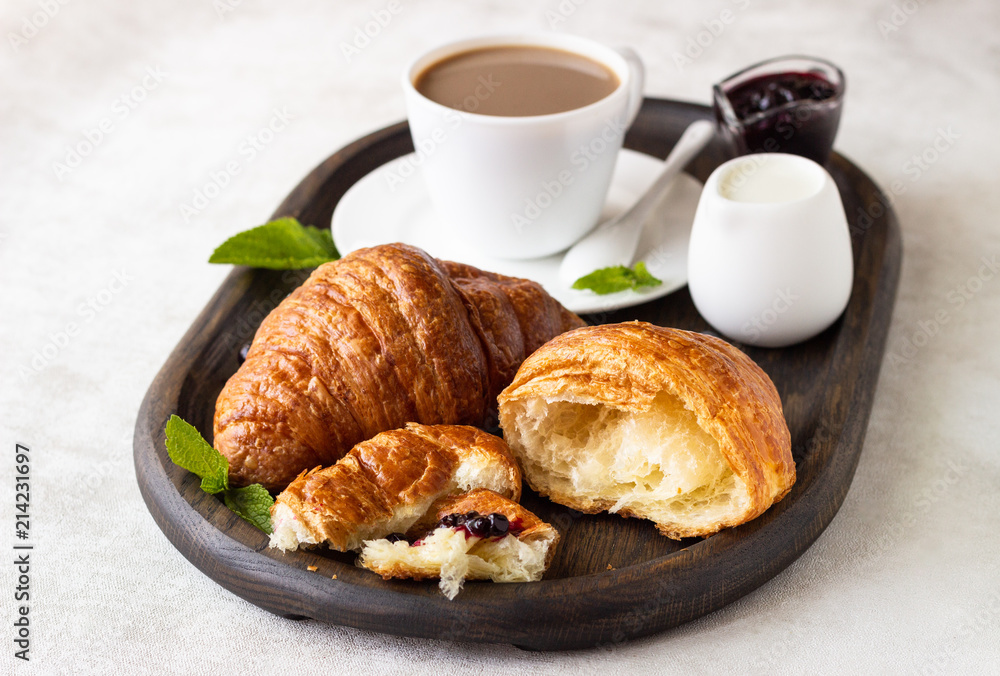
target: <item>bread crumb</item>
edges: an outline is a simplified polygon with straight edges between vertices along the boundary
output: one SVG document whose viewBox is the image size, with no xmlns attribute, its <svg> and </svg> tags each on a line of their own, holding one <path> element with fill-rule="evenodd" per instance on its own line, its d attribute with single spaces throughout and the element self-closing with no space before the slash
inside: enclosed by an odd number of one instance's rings
<svg viewBox="0 0 1000 676">
<path fill-rule="evenodd" d="M 311 572 L 315 572 L 317 570 L 317 566 L 312 565 L 308 565 L 310 566 L 307 566 L 307 570 Z"/>
<path fill-rule="evenodd" d="M 337 575 L 335 574 L 333 575 L 332 575 L 331 579 L 337 580 L 335 579 L 337 579 Z"/>
<path fill-rule="evenodd" d="M 607 570 L 611 571 L 616 569 L 609 563 L 607 566 Z"/>
</svg>

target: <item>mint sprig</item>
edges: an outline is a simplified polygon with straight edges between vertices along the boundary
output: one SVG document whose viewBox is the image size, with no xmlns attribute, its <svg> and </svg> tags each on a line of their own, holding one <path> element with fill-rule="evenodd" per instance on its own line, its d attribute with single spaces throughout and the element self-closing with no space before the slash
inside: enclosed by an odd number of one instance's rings
<svg viewBox="0 0 1000 676">
<path fill-rule="evenodd" d="M 651 287 L 658 286 L 663 283 L 649 272 L 644 262 L 640 261 L 630 268 L 622 265 L 603 268 L 594 271 L 576 280 L 572 286 L 573 289 L 583 290 L 588 289 L 599 295 L 604 295 L 626 290 L 633 290 L 643 287 Z"/>
<path fill-rule="evenodd" d="M 258 268 L 279 269 L 299 269 L 316 267 L 340 257 L 334 244 L 330 230 L 302 225 L 296 218 L 284 217 L 239 233 L 231 237 L 216 248 L 209 259 L 210 263 L 241 265 Z"/>
<path fill-rule="evenodd" d="M 269 492 L 261 484 L 254 484 L 245 487 L 226 490 L 223 494 L 225 504 L 228 508 L 259 529 L 269 534 L 273 531 L 270 518 L 270 509 L 274 502 Z"/>
<path fill-rule="evenodd" d="M 172 415 L 168 421 L 165 429 L 168 454 L 174 463 L 200 477 L 202 490 L 211 494 L 216 494 L 229 488 L 228 483 L 228 463 L 225 457 L 205 441 L 197 429 L 176 415 Z"/>
<path fill-rule="evenodd" d="M 230 488 L 228 480 L 228 460 L 203 438 L 196 428 L 176 415 L 172 415 L 165 426 L 166 446 L 169 457 L 176 464 L 200 477 L 202 490 L 210 494 L 222 493 L 226 506 L 242 518 L 269 535 L 272 531 L 270 519 L 270 508 L 274 502 L 268 491 L 259 484 L 238 488 Z"/>
</svg>

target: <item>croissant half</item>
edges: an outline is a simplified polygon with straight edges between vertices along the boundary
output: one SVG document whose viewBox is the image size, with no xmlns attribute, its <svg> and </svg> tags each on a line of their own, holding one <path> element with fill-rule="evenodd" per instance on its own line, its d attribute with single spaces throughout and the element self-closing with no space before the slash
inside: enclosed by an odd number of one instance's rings
<svg viewBox="0 0 1000 676">
<path fill-rule="evenodd" d="M 359 558 L 359 565 L 379 574 L 385 579 L 398 578 L 417 579 L 440 578 L 439 588 L 451 600 L 457 595 L 465 579 L 484 580 L 489 579 L 495 582 L 528 582 L 540 580 L 551 562 L 560 536 L 555 528 L 515 502 L 487 489 L 477 489 L 465 494 L 449 496 L 438 500 L 428 512 L 428 516 L 411 529 L 410 536 L 416 541 L 376 539 L 365 542 Z M 471 512 L 487 517 L 497 514 L 504 515 L 510 528 L 503 534 L 479 536 L 460 526 L 448 525 L 441 520 L 449 516 L 469 515 Z"/>
<path fill-rule="evenodd" d="M 499 415 L 505 438 L 521 463 L 525 478 L 533 489 L 559 503 L 590 514 L 604 510 L 653 520 L 662 534 L 674 538 L 706 536 L 758 516 L 787 493 L 796 479 L 790 437 L 777 390 L 766 374 L 747 356 L 724 341 L 705 335 L 637 322 L 581 328 L 555 338 L 525 360 L 511 385 L 499 397 Z"/>
<path fill-rule="evenodd" d="M 239 370 L 231 377 L 218 397 L 214 422 L 214 446 L 228 459 L 232 485 L 260 483 L 271 490 L 280 490 L 305 469 L 334 464 L 357 443 L 408 422 L 484 425 L 495 415 L 497 394 L 510 382 L 523 359 L 551 337 L 584 324 L 577 316 L 567 311 L 535 282 L 484 272 L 470 266 L 439 261 L 413 246 L 393 244 L 355 251 L 340 260 L 322 265 L 264 319 Z"/>
<path fill-rule="evenodd" d="M 521 475 L 516 462 L 502 439 L 469 426 L 408 424 L 405 429 L 386 431 L 358 444 L 344 457 L 332 466 L 303 473 L 279 494 L 271 510 L 272 522 L 270 546 L 291 551 L 302 545 L 325 544 L 339 551 L 357 550 L 363 541 L 409 530 L 429 513 L 438 499 L 477 488 L 488 488 L 503 497 L 518 501 L 521 490 Z"/>
</svg>

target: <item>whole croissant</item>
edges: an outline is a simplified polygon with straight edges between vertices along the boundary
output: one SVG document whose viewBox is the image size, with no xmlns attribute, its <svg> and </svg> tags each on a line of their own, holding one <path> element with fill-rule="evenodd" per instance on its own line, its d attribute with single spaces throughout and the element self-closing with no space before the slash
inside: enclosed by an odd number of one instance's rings
<svg viewBox="0 0 1000 676">
<path fill-rule="evenodd" d="M 524 358 L 553 336 L 584 324 L 533 282 L 482 271 L 470 266 L 436 260 L 418 248 L 399 243 L 359 250 L 319 268 L 264 319 L 240 369 L 230 378 L 218 397 L 214 421 L 214 445 L 228 460 L 232 485 L 260 483 L 270 490 L 282 490 L 302 471 L 335 463 L 359 442 L 408 423 L 485 425 L 496 415 L 496 395 L 510 383 Z"/>
</svg>

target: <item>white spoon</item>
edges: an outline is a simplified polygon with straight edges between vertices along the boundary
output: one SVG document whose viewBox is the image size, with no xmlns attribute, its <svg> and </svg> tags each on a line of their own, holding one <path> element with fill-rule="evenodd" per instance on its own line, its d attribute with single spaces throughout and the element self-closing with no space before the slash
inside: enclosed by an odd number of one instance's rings
<svg viewBox="0 0 1000 676">
<path fill-rule="evenodd" d="M 661 174 L 641 198 L 627 211 L 601 225 L 573 245 L 565 254 L 559 269 L 560 280 L 568 286 L 573 284 L 577 279 L 598 269 L 618 265 L 630 266 L 644 226 L 659 204 L 673 179 L 708 143 L 714 135 L 715 125 L 707 120 L 698 120 L 689 125 L 666 158 Z"/>
</svg>

